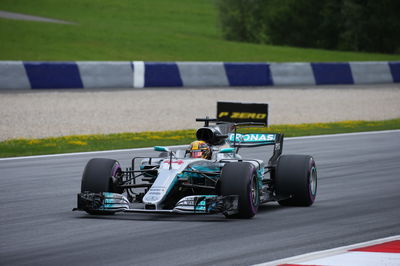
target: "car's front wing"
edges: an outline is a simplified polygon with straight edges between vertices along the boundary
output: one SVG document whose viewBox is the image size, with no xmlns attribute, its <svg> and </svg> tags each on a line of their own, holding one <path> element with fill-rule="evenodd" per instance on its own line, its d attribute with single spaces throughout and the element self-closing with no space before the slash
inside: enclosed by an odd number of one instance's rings
<svg viewBox="0 0 400 266">
<path fill-rule="evenodd" d="M 73 210 L 82 210 L 91 213 L 104 213 L 127 212 L 163 213 L 195 214 L 211 214 L 222 213 L 226 215 L 231 215 L 238 212 L 238 196 L 236 195 L 223 196 L 213 195 L 197 195 L 185 197 L 178 201 L 178 202 L 173 209 L 158 209 L 155 205 L 151 208 L 133 208 L 127 198 L 122 194 L 106 192 L 98 193 L 84 192 L 78 194 L 78 206 Z"/>
</svg>

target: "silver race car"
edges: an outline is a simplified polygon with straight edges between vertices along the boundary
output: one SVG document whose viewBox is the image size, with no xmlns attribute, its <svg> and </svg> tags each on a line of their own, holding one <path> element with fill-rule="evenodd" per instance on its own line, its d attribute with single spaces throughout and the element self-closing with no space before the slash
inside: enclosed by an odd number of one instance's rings
<svg viewBox="0 0 400 266">
<path fill-rule="evenodd" d="M 258 130 L 252 133 L 243 133 L 243 128 L 248 130 L 266 125 L 268 111 L 261 112 L 243 112 L 241 103 L 238 113 L 231 110 L 238 103 L 230 103 L 228 110 L 218 110 L 216 119 L 196 119 L 205 123 L 196 133 L 196 140 L 186 149 L 171 150 L 166 147 L 155 146 L 154 150 L 160 154 L 153 157 L 136 157 L 132 159 L 132 165 L 124 171 L 116 160 L 99 158 L 91 159 L 87 164 L 82 175 L 81 191 L 78 195 L 78 206 L 73 210 L 82 210 L 94 215 L 113 214 L 117 212 L 178 213 L 189 214 L 214 214 L 221 213 L 230 218 L 251 218 L 256 214 L 260 204 L 276 200 L 280 205 L 291 206 L 311 206 L 315 200 L 317 189 L 317 170 L 313 157 L 308 155 L 282 155 L 284 134 L 272 133 L 262 133 Z M 267 161 L 245 158 L 239 155 L 239 149 L 264 146 L 273 145 L 272 157 Z M 255 104 L 248 104 L 248 108 L 253 111 Z M 228 103 L 219 104 L 218 107 Z"/>
</svg>

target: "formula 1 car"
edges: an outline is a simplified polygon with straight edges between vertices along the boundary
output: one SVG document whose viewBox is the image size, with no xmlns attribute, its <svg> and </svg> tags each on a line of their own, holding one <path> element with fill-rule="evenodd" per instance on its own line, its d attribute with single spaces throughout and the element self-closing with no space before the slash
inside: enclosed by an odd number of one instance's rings
<svg viewBox="0 0 400 266">
<path fill-rule="evenodd" d="M 256 215 L 259 205 L 273 200 L 284 206 L 311 206 L 315 200 L 317 189 L 317 170 L 313 157 L 308 155 L 282 155 L 284 134 L 272 133 L 239 133 L 240 129 L 249 129 L 266 125 L 266 123 L 252 122 L 235 122 L 207 118 L 195 120 L 205 123 L 203 127 L 199 128 L 196 133 L 197 140 L 204 142 L 210 147 L 209 158 L 192 158 L 187 149 L 170 150 L 166 147 L 155 146 L 154 150 L 162 153 L 153 157 L 134 157 L 130 168 L 123 170 L 117 160 L 97 158 L 90 160 L 85 167 L 82 178 L 81 191 L 78 195 L 77 210 L 82 210 L 94 215 L 111 214 L 119 212 L 173 213 L 190 214 L 212 214 L 221 213 L 230 218 L 250 218 Z M 256 159 L 242 158 L 238 152 L 240 148 L 260 147 L 273 144 L 273 153 L 268 162 Z M 255 116 L 248 113 L 244 115 L 235 115 L 244 117 L 248 120 L 254 120 Z"/>
</svg>

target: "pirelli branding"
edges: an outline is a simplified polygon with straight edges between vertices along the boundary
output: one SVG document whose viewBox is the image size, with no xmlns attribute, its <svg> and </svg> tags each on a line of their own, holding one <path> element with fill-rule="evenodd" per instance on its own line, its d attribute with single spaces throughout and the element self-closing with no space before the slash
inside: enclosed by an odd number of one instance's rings
<svg viewBox="0 0 400 266">
<path fill-rule="evenodd" d="M 219 121 L 232 122 L 258 122 L 267 124 L 268 120 L 268 104 L 264 103 L 247 103 L 225 102 L 217 102 L 217 118 Z"/>
</svg>

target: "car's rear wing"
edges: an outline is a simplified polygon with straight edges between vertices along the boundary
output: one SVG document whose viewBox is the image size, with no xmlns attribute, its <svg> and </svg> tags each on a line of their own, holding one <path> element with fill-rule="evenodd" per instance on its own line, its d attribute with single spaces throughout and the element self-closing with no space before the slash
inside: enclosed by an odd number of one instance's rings
<svg viewBox="0 0 400 266">
<path fill-rule="evenodd" d="M 279 139 L 280 134 L 272 133 L 229 133 L 228 135 L 228 139 L 227 139 L 230 144 L 235 147 L 253 147 L 269 145 L 273 145 L 275 144 L 277 139 Z"/>
<path fill-rule="evenodd" d="M 230 145 L 238 150 L 243 147 L 248 147 L 246 148 L 263 146 L 274 145 L 273 154 L 269 160 L 269 166 L 276 164 L 278 157 L 282 154 L 284 134 L 280 133 L 257 133 L 259 132 L 251 133 L 237 133 L 238 129 L 243 128 L 249 129 L 252 127 L 265 127 L 265 124 L 259 123 L 235 123 L 234 126 L 233 132 L 228 134 L 227 140 Z"/>
</svg>

